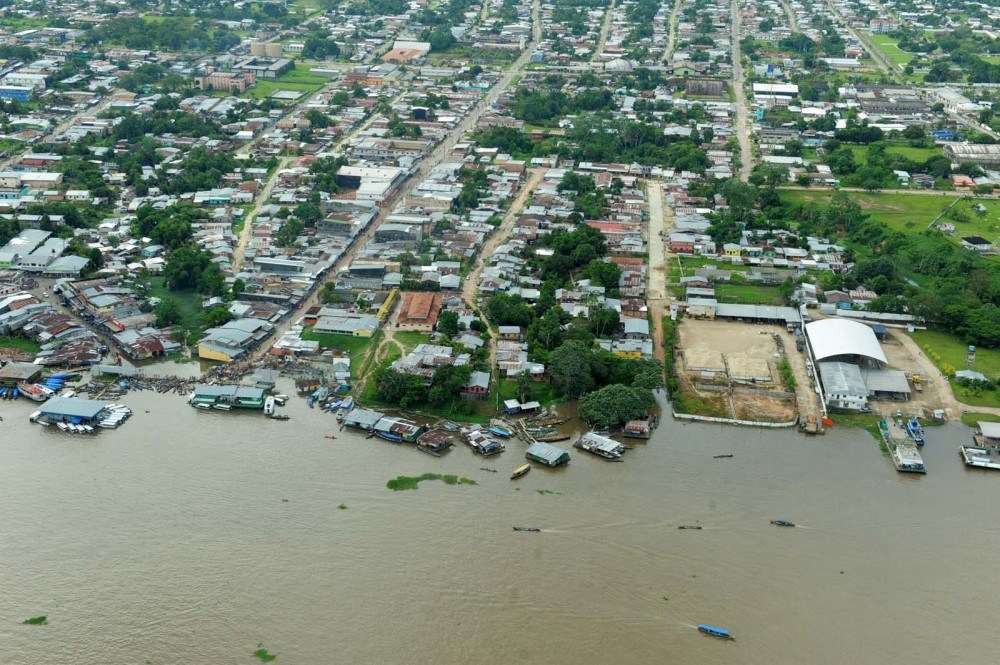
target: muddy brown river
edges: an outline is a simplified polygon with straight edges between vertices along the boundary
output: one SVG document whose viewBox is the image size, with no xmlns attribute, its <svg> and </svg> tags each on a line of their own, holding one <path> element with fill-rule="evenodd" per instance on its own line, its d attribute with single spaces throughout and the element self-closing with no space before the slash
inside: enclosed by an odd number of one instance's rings
<svg viewBox="0 0 1000 665">
<path fill-rule="evenodd" d="M 964 469 L 956 450 L 969 431 L 958 423 L 928 430 L 926 478 L 898 475 L 866 432 L 836 429 L 824 437 L 664 421 L 650 442 L 637 444 L 618 465 L 575 451 L 569 466 L 553 471 L 537 468 L 516 483 L 506 477 L 523 459 L 524 444 L 514 441 L 501 457 L 485 460 L 458 446 L 441 459 L 345 431 L 330 441 L 335 419 L 292 398 L 288 422 L 268 421 L 259 414 L 203 412 L 188 407 L 181 397 L 139 393 L 122 398 L 136 413 L 122 428 L 89 438 L 29 424 L 30 403 L 0 402 L 0 659 L 6 665 L 250 664 L 260 643 L 285 664 L 685 664 L 985 664 L 998 662 L 991 624 L 1000 609 L 995 553 L 1000 550 L 1000 475 Z M 477 480 L 477 486 L 422 482 L 417 491 L 391 492 L 387 480 L 426 472 L 453 473 Z M 701 621 L 728 627 L 738 639 L 724 643 L 696 632 Z M 48 626 L 22 626 L 24 618 L 45 614 Z M 778 516 L 800 524 L 794 530 L 769 525 Z M 541 527 L 542 533 L 514 533 L 512 525 Z M 680 524 L 701 524 L 703 530 L 677 530 Z"/>
</svg>

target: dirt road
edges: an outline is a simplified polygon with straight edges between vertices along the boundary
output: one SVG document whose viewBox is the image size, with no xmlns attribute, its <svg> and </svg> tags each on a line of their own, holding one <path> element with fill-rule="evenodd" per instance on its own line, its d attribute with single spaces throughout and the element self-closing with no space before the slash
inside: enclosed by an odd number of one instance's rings
<svg viewBox="0 0 1000 665">
<path fill-rule="evenodd" d="M 591 62 L 597 62 L 606 44 L 610 31 L 613 16 L 617 0 L 613 0 L 605 12 L 603 21 L 596 46 L 593 54 L 591 58 Z"/>
<path fill-rule="evenodd" d="M 679 13 L 684 1 L 685 0 L 674 0 L 673 7 L 668 19 L 668 36 L 667 43 L 662 60 L 665 64 L 670 62 L 676 49 L 678 21 Z"/>
<path fill-rule="evenodd" d="M 483 270 L 489 258 L 500 245 L 507 240 L 519 215 L 524 208 L 531 194 L 541 181 L 547 169 L 542 167 L 530 170 L 528 178 L 523 184 L 518 194 L 512 202 L 502 220 L 500 225 L 488 238 L 478 252 L 476 260 L 471 270 L 464 280 L 462 286 L 462 298 L 469 307 L 479 312 L 480 317 L 489 322 L 477 305 L 477 299 L 480 282 Z M 497 334 L 492 334 L 489 345 L 491 368 L 495 363 Z"/>
<path fill-rule="evenodd" d="M 731 42 L 733 73 L 732 80 L 735 114 L 735 127 L 740 148 L 740 170 L 739 177 L 743 182 L 747 182 L 753 169 L 754 159 L 750 137 L 749 116 L 744 85 L 744 77 L 742 57 L 740 44 L 741 32 L 741 16 L 740 11 L 741 3 L 737 0 L 731 0 Z"/>
<path fill-rule="evenodd" d="M 664 346 L 663 321 L 670 296 L 667 286 L 667 268 L 668 254 L 665 240 L 674 227 L 674 213 L 672 207 L 664 205 L 662 188 L 659 181 L 651 180 L 647 182 L 647 194 L 649 209 L 648 247 L 647 304 L 652 320 L 653 330 L 654 356 L 661 361 L 665 358 Z"/>
<path fill-rule="evenodd" d="M 779 0 L 782 6 L 787 18 L 788 25 L 792 33 L 799 33 L 799 28 L 796 14 L 787 0 Z"/>
</svg>

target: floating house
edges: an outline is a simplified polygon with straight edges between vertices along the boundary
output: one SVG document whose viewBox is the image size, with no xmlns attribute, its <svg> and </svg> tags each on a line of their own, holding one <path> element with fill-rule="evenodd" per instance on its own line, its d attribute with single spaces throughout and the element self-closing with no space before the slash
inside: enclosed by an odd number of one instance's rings
<svg viewBox="0 0 1000 665">
<path fill-rule="evenodd" d="M 412 421 L 402 418 L 387 416 L 377 421 L 373 427 L 375 434 L 388 440 L 409 442 L 410 443 L 415 442 L 426 429 L 426 428 Z"/>
<path fill-rule="evenodd" d="M 385 414 L 373 410 L 361 408 L 355 408 L 348 413 L 344 418 L 343 423 L 346 427 L 351 427 L 368 431 L 372 430 L 378 422 L 384 418 Z"/>
<path fill-rule="evenodd" d="M 40 418 L 48 422 L 57 423 L 61 422 L 91 425 L 98 423 L 108 406 L 108 402 L 68 397 L 55 397 L 44 403 L 38 410 Z"/>
<path fill-rule="evenodd" d="M 568 452 L 562 449 L 543 442 L 538 442 L 531 445 L 526 452 L 526 458 L 532 461 L 538 462 L 547 466 L 554 467 L 569 462 L 570 456 Z"/>
<path fill-rule="evenodd" d="M 580 449 L 610 460 L 619 460 L 627 447 L 623 444 L 615 440 L 593 432 L 588 432 L 583 434 L 580 438 L 574 445 Z"/>
<path fill-rule="evenodd" d="M 265 400 L 265 390 L 257 387 L 234 385 L 215 385 L 199 384 L 195 388 L 189 402 L 194 406 L 202 405 L 206 406 L 225 405 L 233 408 L 256 409 L 263 409 Z"/>
<path fill-rule="evenodd" d="M 625 424 L 623 432 L 624 436 L 632 438 L 649 439 L 651 435 L 652 425 L 649 419 L 630 420 Z"/>
</svg>

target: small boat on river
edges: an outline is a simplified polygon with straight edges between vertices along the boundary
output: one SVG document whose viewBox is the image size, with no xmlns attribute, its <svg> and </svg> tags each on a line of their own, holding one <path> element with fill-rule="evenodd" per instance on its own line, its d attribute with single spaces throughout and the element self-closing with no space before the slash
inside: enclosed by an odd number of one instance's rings
<svg viewBox="0 0 1000 665">
<path fill-rule="evenodd" d="M 796 525 L 792 522 L 787 520 L 781 519 L 773 519 L 769 521 L 772 525 L 784 527 L 795 527 Z"/>
<path fill-rule="evenodd" d="M 681 525 L 677 527 L 680 530 L 702 530 L 703 527 L 700 525 Z"/>
<path fill-rule="evenodd" d="M 732 454 L 719 454 L 713 456 L 713 459 L 733 458 L 735 456 Z"/>
<path fill-rule="evenodd" d="M 529 527 L 524 527 L 514 526 L 512 531 L 519 532 L 541 532 L 541 528 Z"/>
<path fill-rule="evenodd" d="M 701 633 L 720 638 L 727 639 L 734 639 L 734 638 L 728 629 L 721 627 L 708 624 L 700 624 L 696 627 Z"/>
<path fill-rule="evenodd" d="M 523 464 L 515 469 L 511 474 L 510 479 L 513 480 L 521 477 L 527 474 L 531 470 L 531 466 L 528 464 Z"/>
<path fill-rule="evenodd" d="M 510 438 L 513 436 L 513 432 L 508 428 L 497 425 L 492 425 L 488 427 L 487 431 L 494 435 L 499 436 L 505 438 Z"/>
<path fill-rule="evenodd" d="M 924 430 L 918 419 L 914 415 L 906 422 L 906 429 L 907 433 L 917 446 L 922 446 L 925 442 L 925 435 Z"/>
</svg>

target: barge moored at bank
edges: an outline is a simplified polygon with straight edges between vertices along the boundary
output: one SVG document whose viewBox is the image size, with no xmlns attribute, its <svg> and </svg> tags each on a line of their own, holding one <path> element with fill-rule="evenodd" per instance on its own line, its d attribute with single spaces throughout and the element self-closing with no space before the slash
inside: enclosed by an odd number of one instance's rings
<svg viewBox="0 0 1000 665">
<path fill-rule="evenodd" d="M 574 445 L 577 448 L 612 461 L 620 461 L 624 452 L 627 450 L 627 446 L 615 440 L 592 431 L 584 433 Z"/>
<path fill-rule="evenodd" d="M 889 452 L 890 456 L 897 471 L 904 473 L 926 474 L 926 468 L 917 446 L 910 439 L 908 434 L 900 431 L 900 427 L 886 418 L 879 421 L 879 432 Z"/>
</svg>

